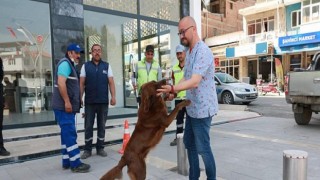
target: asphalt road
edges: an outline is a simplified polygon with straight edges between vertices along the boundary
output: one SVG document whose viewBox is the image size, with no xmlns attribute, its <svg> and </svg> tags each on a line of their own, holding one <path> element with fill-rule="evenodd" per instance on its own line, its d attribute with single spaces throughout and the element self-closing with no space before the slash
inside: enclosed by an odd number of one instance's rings
<svg viewBox="0 0 320 180">
<path fill-rule="evenodd" d="M 278 96 L 274 94 L 275 95 L 259 96 L 257 100 L 248 105 L 249 110 L 252 111 L 256 112 L 260 114 L 265 117 L 272 117 L 283 118 L 292 119 L 295 123 L 294 118 L 294 113 L 293 115 L 291 104 L 287 104 L 285 100 L 284 96 Z M 313 112 L 311 121 L 320 121 L 320 114 L 316 114 L 314 113 Z"/>
<path fill-rule="evenodd" d="M 248 108 L 252 111 L 257 112 L 262 115 L 266 117 L 273 117 L 290 118 L 294 118 L 293 113 L 291 109 L 291 104 L 287 104 L 285 100 L 284 96 L 270 95 L 266 95 L 268 96 L 259 96 L 257 100 L 248 105 Z"/>
</svg>

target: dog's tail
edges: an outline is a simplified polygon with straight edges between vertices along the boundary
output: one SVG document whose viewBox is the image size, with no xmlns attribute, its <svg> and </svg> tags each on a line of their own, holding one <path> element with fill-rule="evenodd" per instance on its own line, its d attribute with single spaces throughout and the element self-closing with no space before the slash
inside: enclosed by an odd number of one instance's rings
<svg viewBox="0 0 320 180">
<path fill-rule="evenodd" d="M 114 167 L 101 177 L 100 180 L 109 180 L 122 179 L 122 170 L 124 166 L 126 166 L 125 160 L 123 156 L 122 157 L 119 162 L 117 166 Z"/>
</svg>

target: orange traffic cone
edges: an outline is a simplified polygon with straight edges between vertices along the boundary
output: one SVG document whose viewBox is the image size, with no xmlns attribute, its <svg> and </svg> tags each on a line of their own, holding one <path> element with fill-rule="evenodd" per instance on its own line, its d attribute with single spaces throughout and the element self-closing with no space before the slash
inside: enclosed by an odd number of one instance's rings
<svg viewBox="0 0 320 180">
<path fill-rule="evenodd" d="M 125 150 L 127 144 L 130 138 L 130 135 L 128 122 L 129 121 L 125 120 L 124 128 L 123 143 L 122 147 L 118 152 L 121 154 L 123 154 Z"/>
</svg>

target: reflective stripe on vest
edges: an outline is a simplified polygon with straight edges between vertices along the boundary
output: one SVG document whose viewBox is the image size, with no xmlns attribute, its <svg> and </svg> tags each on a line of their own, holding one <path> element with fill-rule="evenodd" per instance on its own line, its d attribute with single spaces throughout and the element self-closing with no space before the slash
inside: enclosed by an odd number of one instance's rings
<svg viewBox="0 0 320 180">
<path fill-rule="evenodd" d="M 146 83 L 155 80 L 153 81 L 157 81 L 158 79 L 158 71 L 159 65 L 153 58 L 151 65 L 151 67 L 148 73 L 147 68 L 147 66 L 145 62 L 145 57 L 143 60 L 139 61 L 137 65 L 138 65 L 138 76 L 137 80 L 138 92 L 140 92 L 141 86 Z"/>
<path fill-rule="evenodd" d="M 175 85 L 179 83 L 182 78 L 183 80 L 184 75 L 184 71 L 179 67 L 179 63 L 177 63 L 177 64 L 172 67 L 174 68 L 172 68 L 175 81 Z M 177 94 L 177 98 L 184 99 L 186 96 L 186 91 L 181 91 Z"/>
</svg>

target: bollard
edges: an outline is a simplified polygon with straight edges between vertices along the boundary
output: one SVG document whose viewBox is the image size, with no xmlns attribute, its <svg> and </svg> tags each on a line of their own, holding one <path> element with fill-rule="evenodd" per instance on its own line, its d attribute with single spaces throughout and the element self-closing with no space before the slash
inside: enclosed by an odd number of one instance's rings
<svg viewBox="0 0 320 180">
<path fill-rule="evenodd" d="M 308 153 L 304 151 L 296 150 L 287 150 L 283 151 L 283 180 L 307 180 L 307 161 Z"/>
<path fill-rule="evenodd" d="M 177 161 L 178 167 L 178 173 L 182 175 L 187 176 L 188 174 L 188 170 L 189 166 L 188 165 L 188 161 L 186 153 L 186 150 L 183 141 L 183 133 L 179 133 L 178 135 L 177 133 L 177 151 L 178 163 Z"/>
</svg>

